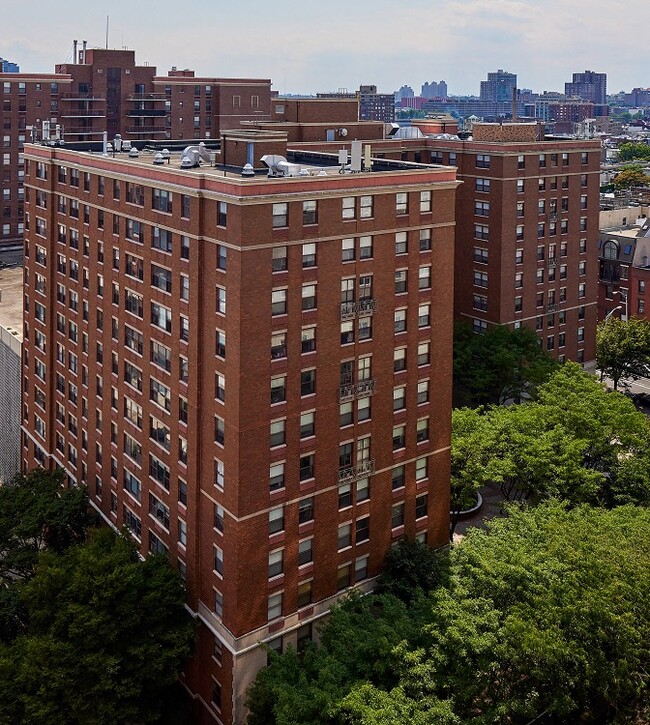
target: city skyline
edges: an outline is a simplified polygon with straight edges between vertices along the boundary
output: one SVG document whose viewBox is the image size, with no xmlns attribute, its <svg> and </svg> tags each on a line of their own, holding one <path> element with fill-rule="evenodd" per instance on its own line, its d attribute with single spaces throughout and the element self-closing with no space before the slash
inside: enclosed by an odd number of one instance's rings
<svg viewBox="0 0 650 725">
<path fill-rule="evenodd" d="M 162 76 L 173 66 L 195 69 L 197 75 L 270 77 L 280 93 L 305 93 L 357 88 L 362 83 L 375 83 L 381 92 L 391 92 L 406 84 L 417 91 L 423 82 L 444 77 L 452 94 L 478 94 L 480 83 L 488 72 L 500 68 L 517 74 L 519 87 L 562 91 L 571 74 L 588 68 L 608 74 L 608 90 L 612 92 L 650 85 L 650 80 L 644 71 L 650 51 L 629 42 L 626 36 L 612 37 L 611 19 L 602 0 L 578 0 L 569 8 L 555 0 L 540 5 L 531 0 L 452 0 L 443 4 L 408 0 L 397 9 L 386 0 L 359 0 L 353 5 L 333 0 L 323 9 L 285 0 L 271 5 L 252 0 L 240 6 L 227 6 L 227 18 L 219 5 L 201 0 L 192 4 L 187 18 L 179 18 L 178 9 L 164 0 L 156 5 L 156 15 L 119 0 L 110 6 L 109 48 L 127 47 L 136 51 L 137 63 L 155 65 Z M 86 6 L 82 22 L 68 0 L 63 0 L 41 26 L 34 25 L 35 2 L 28 2 L 3 9 L 4 25 L 12 34 L 0 39 L 0 55 L 20 65 L 22 72 L 51 72 L 56 64 L 72 60 L 72 39 L 87 40 L 89 47 L 106 47 L 106 8 Z M 633 0 L 625 6 L 637 24 L 650 17 L 650 7 L 639 0 Z"/>
</svg>

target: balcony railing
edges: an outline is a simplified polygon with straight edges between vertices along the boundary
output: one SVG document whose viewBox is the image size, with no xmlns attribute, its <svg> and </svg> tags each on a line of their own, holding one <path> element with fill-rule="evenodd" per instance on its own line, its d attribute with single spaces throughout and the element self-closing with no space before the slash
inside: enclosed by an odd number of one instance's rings
<svg viewBox="0 0 650 725">
<path fill-rule="evenodd" d="M 165 109 L 132 109 L 127 111 L 127 116 L 132 117 L 164 117 L 167 113 Z"/>
<path fill-rule="evenodd" d="M 360 317 L 370 316 L 374 314 L 376 310 L 376 300 L 372 298 L 366 298 L 356 302 L 345 302 L 341 303 L 340 317 L 342 321 L 354 318 L 357 314 Z"/>
<path fill-rule="evenodd" d="M 376 300 L 371 298 L 360 300 L 357 304 L 357 312 L 359 316 L 368 316 L 373 314 L 376 310 Z"/>
<path fill-rule="evenodd" d="M 143 134 L 149 134 L 147 135 L 166 133 L 167 129 L 163 127 L 152 127 L 136 126 L 127 128 L 127 132 L 130 134 L 140 135 Z"/>
<path fill-rule="evenodd" d="M 140 102 L 144 101 L 153 102 L 163 102 L 169 99 L 166 94 L 156 94 L 146 93 L 144 94 L 128 94 L 126 98 L 128 102 L 135 101 Z"/>
<path fill-rule="evenodd" d="M 342 302 L 341 307 L 340 316 L 341 320 L 345 320 L 350 319 L 355 317 L 356 311 L 356 302 Z"/>
<path fill-rule="evenodd" d="M 354 466 L 346 466 L 339 469 L 339 482 L 345 482 L 357 480 L 373 473 L 375 465 L 374 459 L 370 459 L 358 463 Z"/>
<path fill-rule="evenodd" d="M 352 399 L 355 397 L 366 397 L 373 394 L 375 389 L 375 384 L 373 379 L 367 379 L 356 384 L 351 382 L 341 385 L 339 392 L 339 399 L 341 403 Z"/>
</svg>

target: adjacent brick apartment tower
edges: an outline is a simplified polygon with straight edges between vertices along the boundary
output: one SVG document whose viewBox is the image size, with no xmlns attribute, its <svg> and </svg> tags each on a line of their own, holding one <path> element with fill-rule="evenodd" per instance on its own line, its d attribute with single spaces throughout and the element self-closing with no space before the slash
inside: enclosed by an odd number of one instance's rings
<svg viewBox="0 0 650 725">
<path fill-rule="evenodd" d="M 87 483 L 93 505 L 109 524 L 130 529 L 143 553 L 164 551 L 186 581 L 188 604 L 199 624 L 198 650 L 183 679 L 197 706 L 197 722 L 242 723 L 245 719 L 244 692 L 267 657 L 260 641 L 278 649 L 303 645 L 331 604 L 351 586 L 371 590 L 388 546 L 405 535 L 443 546 L 448 539 L 455 168 L 382 162 L 371 172 L 341 174 L 326 155 L 290 154 L 284 132 L 228 131 L 221 138 L 230 165 L 182 169 L 176 156 L 168 166 L 150 156 L 110 158 L 43 146 L 25 147 L 26 192 L 23 467 L 61 466 L 72 483 Z M 243 163 L 268 153 L 272 168 L 296 176 L 242 176 Z"/>
<path fill-rule="evenodd" d="M 409 163 L 417 162 L 457 166 L 460 184 L 456 197 L 455 262 L 455 318 L 469 322 L 477 333 L 485 331 L 490 324 L 505 324 L 512 327 L 527 326 L 536 331 L 544 348 L 557 359 L 588 362 L 594 359 L 598 295 L 599 170 L 600 140 L 546 138 L 536 123 L 478 123 L 473 125 L 473 135 L 467 140 L 451 138 L 441 131 L 456 132 L 428 119 L 416 123 L 426 135 L 420 138 L 393 138 L 371 140 L 373 156 Z M 332 144 L 300 144 L 301 149 L 332 149 Z"/>
<path fill-rule="evenodd" d="M 53 136 L 58 126 L 67 143 L 101 141 L 103 132 L 107 131 L 111 140 L 118 132 L 125 139 L 143 141 L 149 140 L 218 138 L 221 129 L 235 127 L 242 121 L 268 120 L 270 116 L 270 79 L 234 79 L 195 77 L 193 71 L 172 69 L 167 76 L 158 76 L 155 66 L 136 65 L 134 50 L 109 50 L 88 48 L 76 42 L 72 63 L 58 64 L 53 74 L 0 73 L 2 146 L 0 169 L 2 176 L 2 219 L 0 223 L 0 245 L 21 243 L 23 231 L 23 144 L 32 140 L 32 126 L 40 133 L 44 122 L 49 122 Z"/>
<path fill-rule="evenodd" d="M 474 124 L 472 140 L 459 141 L 430 138 L 431 161 L 458 165 L 458 178 L 464 182 L 459 190 L 456 209 L 455 310 L 457 318 L 469 322 L 476 332 L 486 331 L 488 324 L 506 324 L 512 327 L 529 326 L 537 331 L 542 345 L 554 357 L 585 363 L 595 358 L 595 330 L 597 318 L 598 280 L 599 170 L 600 142 L 585 140 L 538 140 L 538 125 L 526 123 Z"/>
</svg>

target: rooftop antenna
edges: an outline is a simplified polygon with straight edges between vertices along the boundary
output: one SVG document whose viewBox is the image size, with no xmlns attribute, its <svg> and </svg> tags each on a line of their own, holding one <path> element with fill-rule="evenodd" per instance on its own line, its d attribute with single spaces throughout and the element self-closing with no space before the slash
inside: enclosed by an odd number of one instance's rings
<svg viewBox="0 0 650 725">
<path fill-rule="evenodd" d="M 107 51 L 109 47 L 109 15 L 107 15 L 106 20 L 106 28 L 105 43 L 105 47 Z"/>
</svg>

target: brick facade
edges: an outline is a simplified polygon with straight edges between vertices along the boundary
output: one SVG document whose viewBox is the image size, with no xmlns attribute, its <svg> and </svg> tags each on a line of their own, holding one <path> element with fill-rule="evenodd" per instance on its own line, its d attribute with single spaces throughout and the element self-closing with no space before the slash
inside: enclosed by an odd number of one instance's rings
<svg viewBox="0 0 650 725">
<path fill-rule="evenodd" d="M 93 504 L 109 524 L 130 527 L 144 552 L 164 550 L 186 579 L 189 606 L 199 621 L 198 653 L 186 668 L 185 683 L 196 699 L 200 721 L 243 722 L 245 689 L 267 657 L 258 642 L 281 647 L 310 638 L 313 625 L 350 585 L 370 590 L 387 548 L 403 534 L 443 546 L 448 537 L 455 170 L 428 166 L 340 175 L 338 169 L 288 178 L 243 178 L 231 168 L 180 169 L 177 158 L 168 166 L 153 166 L 151 158 L 110 158 L 33 145 L 27 149 L 25 294 L 29 305 L 25 318 L 23 468 L 39 463 L 64 467 L 71 482 L 87 482 Z"/>
</svg>

